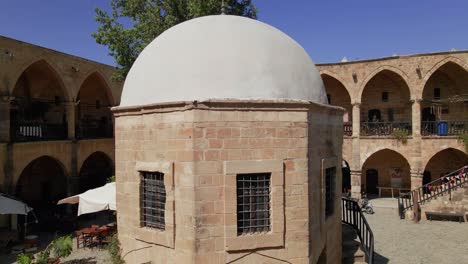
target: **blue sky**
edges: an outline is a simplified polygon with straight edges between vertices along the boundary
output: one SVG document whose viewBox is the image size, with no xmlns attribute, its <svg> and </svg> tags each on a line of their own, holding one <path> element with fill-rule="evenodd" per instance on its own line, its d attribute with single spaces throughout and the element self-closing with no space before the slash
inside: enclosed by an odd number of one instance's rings
<svg viewBox="0 0 468 264">
<path fill-rule="evenodd" d="M 453 48 L 460 50 L 468 49 L 468 1 L 464 0 L 329 0 L 253 0 L 259 10 L 259 19 L 280 29 L 300 43 L 317 63 L 336 62 L 345 56 L 350 60 L 392 56 L 394 54 L 407 54 L 442 51 L 447 51 Z M 94 18 L 94 7 L 108 8 L 109 0 L 2 0 L 0 11 L 0 35 L 17 39 L 108 64 L 114 65 L 113 58 L 107 55 L 107 48 L 96 44 L 91 35 L 97 28 Z"/>
</svg>

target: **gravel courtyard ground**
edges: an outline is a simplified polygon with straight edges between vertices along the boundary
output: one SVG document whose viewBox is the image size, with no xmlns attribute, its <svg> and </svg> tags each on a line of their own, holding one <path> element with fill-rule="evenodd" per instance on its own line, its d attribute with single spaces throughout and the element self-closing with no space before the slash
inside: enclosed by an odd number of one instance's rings
<svg viewBox="0 0 468 264">
<path fill-rule="evenodd" d="M 61 262 L 63 264 L 105 264 L 109 263 L 108 264 L 112 263 L 110 259 L 110 256 L 107 250 L 98 250 L 82 249 L 76 250 L 75 248 L 71 255 L 66 258 L 62 259 Z"/>
<path fill-rule="evenodd" d="M 429 264 L 468 264 L 468 222 L 463 223 L 442 221 L 423 222 L 416 224 L 407 220 L 400 220 L 396 209 L 380 207 L 376 207 L 374 215 L 365 215 L 373 231 L 375 239 L 376 263 Z"/>
<path fill-rule="evenodd" d="M 76 241 L 74 241 L 73 250 L 70 256 L 61 259 L 61 264 L 108 264 L 112 263 L 110 259 L 110 256 L 107 250 L 103 249 L 85 249 L 81 248 L 76 250 Z M 11 254 L 5 255 L 0 255 L 0 263 L 3 264 L 16 263 L 16 256 Z"/>
</svg>

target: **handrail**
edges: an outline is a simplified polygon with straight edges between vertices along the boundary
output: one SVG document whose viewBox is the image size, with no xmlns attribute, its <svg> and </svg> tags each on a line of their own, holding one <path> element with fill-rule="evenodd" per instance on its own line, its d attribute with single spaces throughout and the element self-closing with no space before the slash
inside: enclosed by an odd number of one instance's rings
<svg viewBox="0 0 468 264">
<path fill-rule="evenodd" d="M 430 182 L 407 193 L 400 195 L 398 199 L 399 210 L 400 218 L 404 219 L 404 212 L 414 206 L 414 198 L 416 198 L 418 204 L 422 204 L 427 201 L 442 196 L 446 193 L 449 193 L 451 200 L 451 194 L 452 190 L 461 186 L 468 182 L 468 165 L 457 170 L 445 175 L 440 178 Z"/>
<path fill-rule="evenodd" d="M 373 233 L 364 215 L 361 210 L 357 201 L 349 198 L 342 197 L 342 222 L 354 228 L 360 240 L 366 255 L 369 264 L 374 264 L 374 238 Z"/>
<path fill-rule="evenodd" d="M 468 133 L 468 120 L 442 120 L 438 121 L 421 121 L 421 132 L 422 136 L 449 136 L 460 135 Z"/>
<path fill-rule="evenodd" d="M 361 136 L 391 136 L 394 131 L 400 131 L 405 132 L 409 136 L 412 132 L 411 122 L 387 122 L 377 121 L 375 122 L 361 122 L 360 127 L 361 132 Z"/>
</svg>

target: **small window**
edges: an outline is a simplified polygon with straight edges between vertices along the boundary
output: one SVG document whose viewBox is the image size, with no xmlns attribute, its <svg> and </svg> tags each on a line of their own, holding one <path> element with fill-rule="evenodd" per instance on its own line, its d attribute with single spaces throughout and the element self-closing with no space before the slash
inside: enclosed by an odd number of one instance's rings
<svg viewBox="0 0 468 264">
<path fill-rule="evenodd" d="M 440 100 L 441 98 L 441 92 L 440 88 L 434 88 L 434 94 L 433 99 L 436 100 Z"/>
<path fill-rule="evenodd" d="M 331 104 L 331 96 L 332 95 L 328 94 L 327 95 L 328 104 Z"/>
<path fill-rule="evenodd" d="M 325 189 L 326 187 L 325 194 L 325 213 L 326 217 L 333 215 L 334 211 L 335 198 L 336 172 L 336 167 L 332 167 L 325 169 L 325 185 L 326 183 Z"/>
<path fill-rule="evenodd" d="M 55 105 L 59 106 L 61 102 L 60 97 L 59 96 L 55 96 L 54 99 L 54 101 Z"/>
<path fill-rule="evenodd" d="M 100 100 L 96 100 L 96 109 L 100 109 L 101 108 L 101 104 Z"/>
<path fill-rule="evenodd" d="M 382 95 L 382 101 L 384 102 L 388 102 L 389 98 L 389 96 L 388 92 L 383 92 Z"/>
<path fill-rule="evenodd" d="M 141 172 L 141 181 L 140 204 L 140 214 L 141 226 L 153 228 L 161 230 L 165 230 L 165 214 L 166 192 L 164 182 L 164 174 L 160 172 Z"/>
<path fill-rule="evenodd" d="M 255 173 L 253 174 L 238 174 L 236 179 L 237 199 L 237 231 L 238 235 L 263 232 L 267 232 L 271 230 L 270 224 L 270 183 L 271 173 Z"/>
</svg>

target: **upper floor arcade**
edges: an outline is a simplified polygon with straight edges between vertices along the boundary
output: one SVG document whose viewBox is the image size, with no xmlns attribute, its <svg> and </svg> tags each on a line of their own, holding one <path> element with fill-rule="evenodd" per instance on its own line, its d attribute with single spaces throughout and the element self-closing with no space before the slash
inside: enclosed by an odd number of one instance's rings
<svg viewBox="0 0 468 264">
<path fill-rule="evenodd" d="M 329 103 L 346 108 L 346 112 L 343 118 L 345 136 L 364 137 L 414 136 L 435 137 L 456 136 L 468 133 L 468 51 L 400 56 L 370 60 L 318 65 L 327 92 Z"/>
<path fill-rule="evenodd" d="M 16 142 L 52 140 L 109 138 L 113 137 L 113 118 L 110 110 L 112 106 L 118 105 L 122 87 L 122 83 L 110 80 L 114 69 L 113 67 L 37 46 L 4 37 L 0 37 L 1 52 L 0 57 L 0 129 L 0 141 L 5 142 L 11 141 Z"/>
</svg>

